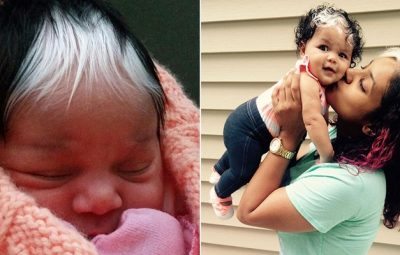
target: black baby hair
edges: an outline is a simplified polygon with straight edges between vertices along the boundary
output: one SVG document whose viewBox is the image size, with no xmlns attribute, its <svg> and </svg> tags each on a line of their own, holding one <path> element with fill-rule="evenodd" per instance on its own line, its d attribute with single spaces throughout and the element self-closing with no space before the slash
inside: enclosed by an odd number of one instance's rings
<svg viewBox="0 0 400 255">
<path fill-rule="evenodd" d="M 341 9 L 336 8 L 332 6 L 324 4 L 310 10 L 305 15 L 301 17 L 297 26 L 295 29 L 295 42 L 297 46 L 297 53 L 299 53 L 301 45 L 311 39 L 316 31 L 317 27 L 331 25 L 339 25 L 343 26 L 347 35 L 348 40 L 353 46 L 353 48 L 350 67 L 354 67 L 361 59 L 362 52 L 364 43 L 362 39 L 362 35 L 361 28 L 357 21 L 350 16 L 349 16 L 347 12 Z"/>
</svg>

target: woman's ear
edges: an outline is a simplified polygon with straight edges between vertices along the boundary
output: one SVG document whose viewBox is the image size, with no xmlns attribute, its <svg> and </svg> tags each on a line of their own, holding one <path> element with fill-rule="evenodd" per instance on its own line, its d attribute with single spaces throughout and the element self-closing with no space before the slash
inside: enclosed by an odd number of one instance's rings
<svg viewBox="0 0 400 255">
<path fill-rule="evenodd" d="M 376 135 L 376 134 L 371 125 L 369 124 L 365 124 L 364 126 L 363 124 L 362 131 L 363 133 L 368 136 L 372 137 Z"/>
</svg>

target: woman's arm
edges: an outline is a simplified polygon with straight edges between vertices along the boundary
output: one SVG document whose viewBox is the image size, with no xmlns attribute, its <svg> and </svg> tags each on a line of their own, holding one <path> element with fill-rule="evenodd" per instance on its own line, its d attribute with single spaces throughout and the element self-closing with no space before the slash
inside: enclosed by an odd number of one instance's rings
<svg viewBox="0 0 400 255">
<path fill-rule="evenodd" d="M 245 224 L 275 229 L 282 231 L 300 232 L 315 230 L 300 214 L 291 203 L 284 188 L 279 188 L 284 173 L 290 161 L 272 153 L 268 153 L 248 185 L 241 199 L 237 213 L 239 220 Z M 274 110 L 281 126 L 280 138 L 282 139 L 283 146 L 288 150 L 295 151 L 302 139 L 305 131 L 302 119 L 300 94 L 299 89 L 299 75 L 291 71 L 283 80 L 283 85 L 274 92 L 273 98 Z"/>
</svg>

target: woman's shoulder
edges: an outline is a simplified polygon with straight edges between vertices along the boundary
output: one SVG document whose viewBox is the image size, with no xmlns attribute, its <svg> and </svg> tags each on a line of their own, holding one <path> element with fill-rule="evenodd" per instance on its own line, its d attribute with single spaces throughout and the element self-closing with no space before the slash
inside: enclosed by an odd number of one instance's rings
<svg viewBox="0 0 400 255">
<path fill-rule="evenodd" d="M 311 166 L 302 174 L 297 178 L 304 178 L 312 176 L 316 177 L 317 176 L 331 178 L 342 179 L 347 180 L 351 180 L 355 182 L 367 183 L 373 181 L 373 182 L 380 181 L 385 181 L 385 177 L 382 169 L 375 170 L 371 170 L 358 167 L 350 164 L 334 163 L 321 163 L 319 164 L 315 164 Z"/>
<path fill-rule="evenodd" d="M 339 223 L 348 220 L 355 220 L 374 219 L 379 219 L 382 212 L 386 191 L 385 179 L 383 171 L 370 172 L 364 171 L 355 172 L 354 166 L 343 165 L 335 163 L 324 163 L 315 165 L 299 176 L 289 184 L 286 188 L 287 193 L 291 202 L 302 215 L 310 222 L 320 231 L 324 233 Z"/>
<path fill-rule="evenodd" d="M 370 194 L 365 199 L 366 201 L 370 199 L 372 200 L 384 198 L 386 191 L 386 186 L 385 175 L 381 169 L 373 171 L 356 167 L 352 165 L 335 163 L 324 163 L 322 164 L 317 164 L 311 167 L 291 182 L 302 181 L 308 183 L 315 183 L 315 187 L 320 187 L 325 191 L 332 190 L 330 191 L 341 193 L 346 196 L 354 196 L 357 198 L 362 194 Z"/>
</svg>

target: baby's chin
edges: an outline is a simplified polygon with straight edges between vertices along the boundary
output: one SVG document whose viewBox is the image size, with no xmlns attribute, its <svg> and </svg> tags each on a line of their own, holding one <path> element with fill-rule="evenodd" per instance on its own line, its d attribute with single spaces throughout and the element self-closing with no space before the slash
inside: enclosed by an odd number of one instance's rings
<svg viewBox="0 0 400 255">
<path fill-rule="evenodd" d="M 338 79 L 329 77 L 324 77 L 326 78 L 323 78 L 319 80 L 322 87 L 326 88 L 331 86 L 337 83 Z"/>
<path fill-rule="evenodd" d="M 342 76 L 337 73 L 331 72 L 320 72 L 318 76 L 318 80 L 321 85 L 321 86 L 325 87 L 330 86 L 330 85 L 338 82 L 343 76 L 342 74 Z"/>
</svg>

